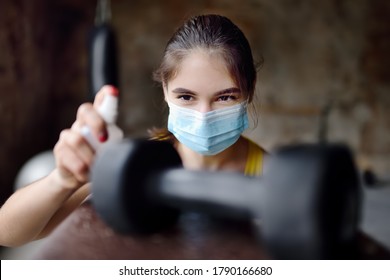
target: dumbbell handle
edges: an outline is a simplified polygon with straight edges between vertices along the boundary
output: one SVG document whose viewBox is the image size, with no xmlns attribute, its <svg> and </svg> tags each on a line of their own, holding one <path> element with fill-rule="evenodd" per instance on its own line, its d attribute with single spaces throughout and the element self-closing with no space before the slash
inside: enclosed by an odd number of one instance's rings
<svg viewBox="0 0 390 280">
<path fill-rule="evenodd" d="M 209 213 L 226 216 L 233 218 L 253 218 L 254 215 L 258 217 L 258 208 L 261 204 L 263 188 L 259 177 L 251 177 L 231 172 L 219 172 L 193 171 L 177 168 L 153 174 L 148 181 L 148 185 L 149 197 L 153 199 L 154 203 L 160 204 L 186 210 L 205 211 Z"/>
</svg>

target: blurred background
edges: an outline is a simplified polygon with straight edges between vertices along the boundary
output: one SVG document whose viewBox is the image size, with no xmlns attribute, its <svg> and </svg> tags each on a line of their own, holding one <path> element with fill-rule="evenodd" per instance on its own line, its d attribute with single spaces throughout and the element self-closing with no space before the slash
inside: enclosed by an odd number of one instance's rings
<svg viewBox="0 0 390 280">
<path fill-rule="evenodd" d="M 165 125 L 166 114 L 161 88 L 152 81 L 152 72 L 159 64 L 166 43 L 177 26 L 189 16 L 202 13 L 216 13 L 228 16 L 243 30 L 251 44 L 255 60 L 264 57 L 265 62 L 258 75 L 257 95 L 255 105 L 258 122 L 248 130 L 247 135 L 261 145 L 270 150 L 280 145 L 298 142 L 317 142 L 322 110 L 331 104 L 328 119 L 328 140 L 346 142 L 354 151 L 361 169 L 369 167 L 385 176 L 390 169 L 390 0 L 334 0 L 330 1 L 298 0 L 205 0 L 193 1 L 171 0 L 111 0 L 112 18 L 111 23 L 117 36 L 118 48 L 119 76 L 121 96 L 119 123 L 128 137 L 144 137 L 148 128 Z M 88 69 L 87 36 L 94 24 L 96 0 L 0 0 L 0 204 L 12 193 L 15 177 L 24 163 L 36 154 L 53 148 L 61 130 L 71 125 L 79 105 L 88 100 Z"/>
</svg>

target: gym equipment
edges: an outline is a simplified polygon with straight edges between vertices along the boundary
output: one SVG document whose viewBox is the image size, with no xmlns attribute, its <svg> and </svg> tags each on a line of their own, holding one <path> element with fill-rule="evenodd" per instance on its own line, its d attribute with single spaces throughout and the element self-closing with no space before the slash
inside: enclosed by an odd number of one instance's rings
<svg viewBox="0 0 390 280">
<path fill-rule="evenodd" d="M 55 167 L 55 159 L 52 151 L 44 151 L 34 156 L 26 162 L 23 165 L 19 171 L 15 179 L 14 186 L 14 191 L 15 191 L 43 177 L 49 174 Z"/>
<path fill-rule="evenodd" d="M 96 93 L 105 85 L 112 85 L 118 88 L 117 50 L 117 46 L 115 33 L 110 24 L 111 14 L 110 1 L 104 0 L 98 0 L 97 5 L 95 23 L 94 28 L 90 31 L 88 43 L 89 69 L 90 97 L 89 98 L 92 102 Z"/>
<path fill-rule="evenodd" d="M 182 260 L 262 260 L 271 258 L 263 245 L 259 243 L 249 221 L 242 221 L 220 220 L 206 213 L 196 212 L 183 212 L 177 222 L 169 229 L 155 234 L 145 235 L 129 234 L 125 235 L 115 232 L 107 226 L 97 214 L 90 199 L 81 205 L 70 214 L 53 233 L 42 240 L 37 250 L 26 252 L 27 254 L 18 255 L 21 259 L 60 260 Z M 372 237 L 367 235 L 360 230 L 357 238 L 356 253 L 349 258 L 355 260 L 390 260 L 389 249 Z"/>
<path fill-rule="evenodd" d="M 261 241 L 273 257 L 279 259 L 327 259 L 348 257 L 356 239 L 360 217 L 361 191 L 358 174 L 349 149 L 342 145 L 333 144 L 315 145 L 299 145 L 281 148 L 272 155 L 267 163 L 267 170 L 261 178 L 249 177 L 231 172 L 188 171 L 182 168 L 180 157 L 170 143 L 159 141 L 131 140 L 126 139 L 119 143 L 108 145 L 98 153 L 92 172 L 92 200 L 97 212 L 108 225 L 122 233 L 142 233 L 155 232 L 171 225 L 177 218 L 182 210 L 199 211 L 236 219 L 251 219 Z"/>
<path fill-rule="evenodd" d="M 379 188 L 383 187 L 388 186 L 390 185 L 390 176 L 380 176 L 371 169 L 365 169 L 362 173 L 362 182 L 363 180 L 365 186 L 369 188 Z"/>
</svg>

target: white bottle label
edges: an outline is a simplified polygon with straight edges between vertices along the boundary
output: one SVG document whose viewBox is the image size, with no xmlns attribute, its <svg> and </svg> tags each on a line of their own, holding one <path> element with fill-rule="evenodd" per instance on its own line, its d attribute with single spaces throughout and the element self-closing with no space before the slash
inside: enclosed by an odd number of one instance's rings
<svg viewBox="0 0 390 280">
<path fill-rule="evenodd" d="M 81 128 L 81 133 L 94 149 L 96 150 L 103 144 L 109 142 L 121 140 L 123 137 L 123 132 L 120 128 L 115 125 L 116 117 L 117 119 L 118 104 L 118 100 L 117 93 L 115 94 L 112 92 L 105 95 L 102 102 L 97 110 L 100 115 L 106 123 L 106 127 L 108 135 L 108 140 L 102 143 L 98 140 L 92 133 L 89 127 L 85 126 Z"/>
<path fill-rule="evenodd" d="M 83 136 L 95 150 L 97 150 L 101 144 L 100 143 L 94 136 L 91 132 L 91 131 L 88 126 L 83 126 L 80 132 Z"/>
</svg>

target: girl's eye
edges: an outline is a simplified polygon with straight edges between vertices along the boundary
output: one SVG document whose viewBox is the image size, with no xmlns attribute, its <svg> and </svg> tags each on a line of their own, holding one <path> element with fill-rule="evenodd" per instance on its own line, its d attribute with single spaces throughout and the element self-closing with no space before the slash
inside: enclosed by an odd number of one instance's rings
<svg viewBox="0 0 390 280">
<path fill-rule="evenodd" d="M 190 95 L 181 95 L 177 97 L 179 99 L 185 101 L 191 101 L 193 97 Z"/>
<path fill-rule="evenodd" d="M 237 99 L 237 97 L 233 95 L 222 95 L 224 96 L 219 96 L 218 99 L 220 101 L 225 101 L 223 102 L 229 101 L 233 101 Z"/>
</svg>

